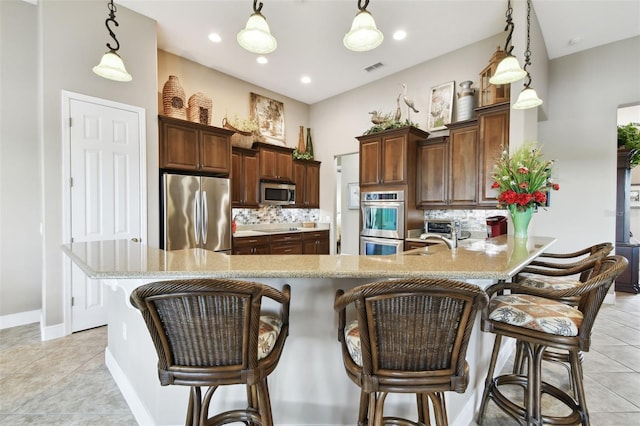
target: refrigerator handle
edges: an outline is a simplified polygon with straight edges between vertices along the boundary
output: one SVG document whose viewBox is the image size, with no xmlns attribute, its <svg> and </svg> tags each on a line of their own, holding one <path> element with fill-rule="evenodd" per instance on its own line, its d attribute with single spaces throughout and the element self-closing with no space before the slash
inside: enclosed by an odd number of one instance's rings
<svg viewBox="0 0 640 426">
<path fill-rule="evenodd" d="M 199 239 L 200 233 L 200 192 L 201 191 L 197 190 L 195 195 L 193 216 L 194 226 L 195 241 L 196 247 L 200 245 Z"/>
<path fill-rule="evenodd" d="M 202 242 L 203 246 L 206 245 L 207 241 L 208 229 L 208 207 L 207 196 L 206 191 L 202 191 L 202 209 L 203 213 L 202 228 Z"/>
</svg>

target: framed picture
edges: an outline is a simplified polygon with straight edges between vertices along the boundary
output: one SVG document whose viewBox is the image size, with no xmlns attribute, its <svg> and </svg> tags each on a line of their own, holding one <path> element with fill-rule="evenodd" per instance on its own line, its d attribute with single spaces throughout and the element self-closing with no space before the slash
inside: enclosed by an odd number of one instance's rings
<svg viewBox="0 0 640 426">
<path fill-rule="evenodd" d="M 441 84 L 432 88 L 430 92 L 429 101 L 429 106 L 428 123 L 427 127 L 429 131 L 441 130 L 446 129 L 445 125 L 451 123 L 451 122 L 455 81 Z"/>
<path fill-rule="evenodd" d="M 359 209 L 360 200 L 360 194 L 359 183 L 348 183 L 348 209 Z"/>
<path fill-rule="evenodd" d="M 269 143 L 286 146 L 285 139 L 284 107 L 283 103 L 254 93 L 250 93 L 251 109 L 251 118 L 257 122 L 258 126 L 258 133 Z"/>
<path fill-rule="evenodd" d="M 637 185 L 631 185 L 630 192 L 630 207 L 633 208 L 640 208 L 640 185 L 635 184 Z"/>
</svg>

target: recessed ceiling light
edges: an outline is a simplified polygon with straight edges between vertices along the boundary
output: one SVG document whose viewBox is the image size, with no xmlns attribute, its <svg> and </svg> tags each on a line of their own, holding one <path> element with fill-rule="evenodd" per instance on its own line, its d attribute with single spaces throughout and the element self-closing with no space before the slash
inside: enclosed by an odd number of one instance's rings
<svg viewBox="0 0 640 426">
<path fill-rule="evenodd" d="M 218 43 L 222 40 L 219 34 L 211 32 L 208 36 L 208 37 L 211 42 Z"/>
<path fill-rule="evenodd" d="M 398 30 L 393 34 L 393 38 L 396 40 L 402 40 L 406 38 L 407 34 L 404 30 Z"/>
<path fill-rule="evenodd" d="M 308 84 L 311 83 L 311 78 L 308 76 L 302 76 L 301 78 L 301 82 L 304 84 Z"/>
<path fill-rule="evenodd" d="M 582 41 L 582 37 L 578 36 L 576 36 L 569 39 L 569 45 L 573 46 L 581 42 Z"/>
<path fill-rule="evenodd" d="M 256 61 L 260 64 L 266 64 L 268 63 L 268 59 L 264 56 L 258 56 L 256 59 Z"/>
</svg>

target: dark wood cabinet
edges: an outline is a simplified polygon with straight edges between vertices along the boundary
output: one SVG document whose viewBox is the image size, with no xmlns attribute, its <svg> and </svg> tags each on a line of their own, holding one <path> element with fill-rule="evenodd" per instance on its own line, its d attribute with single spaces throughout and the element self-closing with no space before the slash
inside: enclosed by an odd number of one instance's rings
<svg viewBox="0 0 640 426">
<path fill-rule="evenodd" d="M 293 160 L 292 155 L 294 150 L 292 148 L 257 142 L 252 147 L 258 150 L 259 160 L 260 179 L 274 181 L 278 181 L 293 182 Z"/>
<path fill-rule="evenodd" d="M 477 204 L 478 190 L 478 173 L 479 147 L 477 119 L 447 125 L 450 131 L 449 136 L 442 136 L 418 142 L 417 205 L 424 208 L 461 207 L 473 207 Z"/>
<path fill-rule="evenodd" d="M 321 231 L 311 231 L 302 233 L 303 249 L 303 254 L 329 254 L 330 250 L 329 248 L 330 244 L 329 231 L 327 230 L 323 230 Z"/>
<path fill-rule="evenodd" d="M 245 255 L 268 254 L 270 253 L 270 238 L 267 234 L 263 236 L 237 237 L 233 237 L 233 245 L 232 254 L 237 255 Z"/>
<path fill-rule="evenodd" d="M 360 143 L 360 186 L 385 185 L 407 185 L 415 174 L 415 158 L 417 141 L 427 139 L 428 133 L 413 126 L 379 132 L 374 134 L 357 137 Z"/>
<path fill-rule="evenodd" d="M 510 102 L 503 103 L 475 109 L 478 116 L 480 146 L 479 177 L 478 185 L 479 183 L 478 206 L 493 207 L 497 204 L 497 190 L 491 187 L 493 182 L 490 176 L 493 170 L 493 167 L 502 150 L 508 150 L 509 142 L 509 134 Z"/>
<path fill-rule="evenodd" d="M 293 160 L 293 180 L 296 185 L 296 203 L 291 207 L 304 208 L 319 208 L 320 184 L 320 162 L 305 160 Z"/>
<path fill-rule="evenodd" d="M 631 171 L 631 162 L 632 150 L 624 149 L 619 149 L 617 153 L 617 180 L 616 203 L 616 234 L 615 253 L 625 257 L 629 262 L 628 266 L 619 277 L 615 280 L 615 290 L 625 292 L 636 293 L 640 292 L 639 276 L 640 252 L 640 245 L 631 241 L 630 220 L 630 193 Z"/>
<path fill-rule="evenodd" d="M 159 116 L 159 165 L 163 169 L 204 173 L 221 176 L 229 176 L 231 168 L 231 144 L 230 139 L 233 132 L 228 130 L 164 116 Z"/>
<path fill-rule="evenodd" d="M 271 235 L 271 241 L 270 254 L 302 254 L 303 250 L 302 239 L 301 233 L 287 233 L 283 234 L 277 234 Z"/>
<path fill-rule="evenodd" d="M 237 147 L 232 147 L 232 154 L 231 183 L 232 192 L 231 194 L 233 207 L 256 208 L 259 206 L 259 198 L 258 187 L 259 183 L 258 168 L 258 153 L 256 150 Z"/>
<path fill-rule="evenodd" d="M 446 206 L 448 201 L 449 149 L 448 136 L 432 138 L 418 143 L 417 151 L 417 155 L 418 167 L 417 165 L 416 199 L 417 205 L 422 208 Z"/>
</svg>

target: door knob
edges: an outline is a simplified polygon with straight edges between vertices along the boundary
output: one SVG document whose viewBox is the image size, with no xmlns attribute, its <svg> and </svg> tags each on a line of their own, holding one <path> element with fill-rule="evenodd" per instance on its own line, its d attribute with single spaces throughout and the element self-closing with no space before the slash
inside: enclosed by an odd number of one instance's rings
<svg viewBox="0 0 640 426">
<path fill-rule="evenodd" d="M 140 240 L 138 238 L 134 237 L 130 239 L 132 240 L 130 241 L 135 242 L 140 242 Z"/>
</svg>

